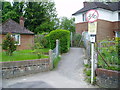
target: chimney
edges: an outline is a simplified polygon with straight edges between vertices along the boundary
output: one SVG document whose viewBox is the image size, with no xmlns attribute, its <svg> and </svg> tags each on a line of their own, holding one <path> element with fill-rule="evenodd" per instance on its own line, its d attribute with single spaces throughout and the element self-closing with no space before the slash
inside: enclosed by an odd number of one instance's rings
<svg viewBox="0 0 120 90">
<path fill-rule="evenodd" d="M 24 27 L 24 17 L 22 15 L 20 18 L 20 25 Z"/>
<path fill-rule="evenodd" d="M 84 1 L 86 2 L 83 2 L 83 6 L 86 7 L 88 2 Z"/>
</svg>

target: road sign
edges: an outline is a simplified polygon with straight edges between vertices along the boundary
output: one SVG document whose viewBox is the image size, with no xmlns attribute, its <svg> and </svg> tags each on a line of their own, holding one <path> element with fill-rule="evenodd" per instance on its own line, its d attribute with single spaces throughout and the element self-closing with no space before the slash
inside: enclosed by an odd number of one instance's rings
<svg viewBox="0 0 120 90">
<path fill-rule="evenodd" d="M 96 11 L 98 10 L 89 10 L 86 14 L 86 19 L 88 22 L 88 33 L 90 34 L 91 48 L 91 82 L 93 85 L 94 79 L 94 72 L 95 74 L 94 67 L 95 63 L 94 62 L 94 44 L 96 40 L 95 41 L 96 37 L 97 27 L 97 22 L 96 22 L 99 16 L 98 12 Z"/>
<path fill-rule="evenodd" d="M 94 23 L 88 23 L 88 32 L 91 36 L 92 33 L 92 35 L 96 35 L 97 31 L 97 22 L 92 22 Z"/>
<path fill-rule="evenodd" d="M 96 35 L 91 35 L 90 38 L 90 42 L 94 43 L 96 40 Z"/>
<path fill-rule="evenodd" d="M 98 12 L 96 11 L 98 10 L 92 10 L 94 9 L 90 10 L 86 13 L 86 19 L 89 23 L 97 21 L 97 20 L 99 16 Z"/>
</svg>

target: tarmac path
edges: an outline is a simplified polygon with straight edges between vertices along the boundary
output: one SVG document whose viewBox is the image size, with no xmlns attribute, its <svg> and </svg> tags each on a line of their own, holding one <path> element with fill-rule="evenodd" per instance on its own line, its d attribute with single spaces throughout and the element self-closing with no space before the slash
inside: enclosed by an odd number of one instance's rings
<svg viewBox="0 0 120 90">
<path fill-rule="evenodd" d="M 61 57 L 61 61 L 60 61 L 57 69 L 52 71 L 38 73 L 36 74 L 32 74 L 25 76 L 15 78 L 11 79 L 7 79 L 2 81 L 2 87 L 5 88 L 99 88 L 96 86 L 91 85 L 84 80 L 85 78 L 84 74 L 83 73 L 84 66 L 83 63 L 85 55 L 84 54 L 84 49 L 82 48 L 71 48 L 69 52 L 62 55 Z"/>
</svg>

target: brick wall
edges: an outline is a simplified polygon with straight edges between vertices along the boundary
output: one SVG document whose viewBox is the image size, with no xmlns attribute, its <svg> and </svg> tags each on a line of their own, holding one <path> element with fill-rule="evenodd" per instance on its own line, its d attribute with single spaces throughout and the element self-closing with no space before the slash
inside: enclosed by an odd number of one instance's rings
<svg viewBox="0 0 120 90">
<path fill-rule="evenodd" d="M 21 35 L 21 43 L 17 48 L 17 50 L 30 49 L 31 49 L 31 48 L 34 44 L 34 35 Z"/>
<path fill-rule="evenodd" d="M 119 79 L 120 75 L 120 72 L 111 70 L 101 69 L 96 69 L 97 81 L 97 85 L 101 86 L 99 87 L 108 88 L 116 88 L 120 87 L 120 77 Z"/>
<path fill-rule="evenodd" d="M 76 26 L 76 33 L 78 33 L 82 34 L 83 31 L 87 31 L 88 29 L 88 23 L 86 22 L 82 22 L 84 23 L 77 23 Z"/>
<path fill-rule="evenodd" d="M 21 44 L 17 46 L 17 50 L 31 49 L 31 48 L 34 44 L 34 35 L 20 35 L 21 39 L 20 37 L 20 42 Z M 0 35 L 0 38 L 4 39 L 5 35 Z M 0 43 L 2 43 L 2 40 L 0 40 Z M 1 47 L 0 46 L 0 48 L 1 48 Z"/>
<path fill-rule="evenodd" d="M 0 74 L 2 77 L 3 78 L 13 78 L 26 75 L 37 73 L 45 71 L 49 71 L 50 69 L 50 61 L 47 57 L 46 59 L 41 59 L 33 60 L 19 61 L 4 62 L 0 63 L 0 66 L 2 66 L 1 72 L 3 73 L 0 73 Z"/>
<path fill-rule="evenodd" d="M 116 29 L 114 30 L 119 29 L 120 31 L 120 21 L 115 21 L 117 22 L 113 22 L 114 28 L 112 29 Z"/>
<path fill-rule="evenodd" d="M 112 22 L 104 20 L 99 19 L 97 22 L 97 38 L 96 36 L 97 41 L 101 41 L 102 40 L 111 38 L 111 39 L 115 37 L 115 34 L 114 29 L 116 29 L 120 28 L 120 22 Z M 84 23 L 77 23 L 76 26 L 76 33 L 78 33 L 82 34 L 83 31 L 87 31 L 88 29 L 88 23 L 86 22 L 82 22 Z"/>
<path fill-rule="evenodd" d="M 97 22 L 98 22 L 97 27 L 97 41 L 111 38 L 112 39 L 115 35 L 115 33 L 113 31 L 114 26 L 113 22 L 102 20 L 99 19 Z"/>
</svg>

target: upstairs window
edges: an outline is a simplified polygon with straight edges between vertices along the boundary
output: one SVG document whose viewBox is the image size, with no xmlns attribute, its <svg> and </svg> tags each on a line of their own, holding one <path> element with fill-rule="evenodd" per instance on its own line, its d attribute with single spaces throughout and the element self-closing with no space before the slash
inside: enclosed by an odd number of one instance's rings
<svg viewBox="0 0 120 90">
<path fill-rule="evenodd" d="M 20 45 L 20 34 L 13 34 L 12 36 L 16 42 L 15 46 L 16 45 Z"/>
<path fill-rule="evenodd" d="M 82 14 L 83 23 L 84 22 L 86 22 L 86 13 Z"/>
<path fill-rule="evenodd" d="M 118 19 L 120 22 L 120 11 L 118 14 Z"/>
</svg>

